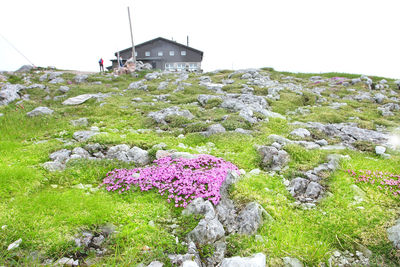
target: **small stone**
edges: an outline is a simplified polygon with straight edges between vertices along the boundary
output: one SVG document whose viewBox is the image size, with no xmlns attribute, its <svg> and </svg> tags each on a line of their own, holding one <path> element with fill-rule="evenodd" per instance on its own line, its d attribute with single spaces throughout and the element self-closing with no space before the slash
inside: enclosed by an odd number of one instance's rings
<svg viewBox="0 0 400 267">
<path fill-rule="evenodd" d="M 376 146 L 375 149 L 376 154 L 378 155 L 382 155 L 386 152 L 386 148 L 382 146 Z"/>
<path fill-rule="evenodd" d="M 68 86 L 60 86 L 59 91 L 63 93 L 67 93 L 70 89 Z"/>
<path fill-rule="evenodd" d="M 98 247 L 100 247 L 104 241 L 105 239 L 106 238 L 102 235 L 97 236 L 99 237 L 94 237 L 92 240 L 92 244 Z"/>
<path fill-rule="evenodd" d="M 43 115 L 49 115 L 53 113 L 54 111 L 46 107 L 38 107 L 33 110 L 27 113 L 27 116 L 31 117 Z"/>
<path fill-rule="evenodd" d="M 18 248 L 22 241 L 21 237 L 20 239 L 17 240 L 9 245 L 7 249 L 9 251 L 13 249 Z"/>
<path fill-rule="evenodd" d="M 302 262 L 296 258 L 288 257 L 284 257 L 283 260 L 284 262 L 284 266 L 287 267 L 302 267 L 304 266 Z"/>
<path fill-rule="evenodd" d="M 86 126 L 88 125 L 88 121 L 87 118 L 79 118 L 81 119 L 71 120 L 70 123 L 74 126 Z"/>
<path fill-rule="evenodd" d="M 150 263 L 147 267 L 162 267 L 164 264 L 162 262 L 156 261 L 154 261 Z"/>
</svg>

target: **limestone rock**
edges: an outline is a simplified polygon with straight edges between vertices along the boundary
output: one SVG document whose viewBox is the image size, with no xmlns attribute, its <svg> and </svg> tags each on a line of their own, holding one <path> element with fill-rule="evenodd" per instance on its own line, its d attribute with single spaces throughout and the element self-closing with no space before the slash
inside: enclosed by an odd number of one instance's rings
<svg viewBox="0 0 400 267">
<path fill-rule="evenodd" d="M 261 205 L 255 202 L 250 202 L 252 203 L 247 204 L 245 208 L 240 212 L 237 218 L 238 228 L 238 233 L 241 234 L 248 234 L 246 235 L 254 234 L 262 224 L 263 222 L 263 215 L 268 216 L 269 219 L 273 219 L 272 218 L 265 210 Z"/>
<path fill-rule="evenodd" d="M 80 83 L 86 82 L 88 77 L 88 75 L 83 74 L 79 74 L 74 77 L 75 82 L 79 84 Z"/>
<path fill-rule="evenodd" d="M 61 163 L 65 163 L 67 161 L 71 154 L 71 151 L 66 149 L 62 149 L 55 152 L 54 152 L 49 156 L 51 160 Z"/>
<path fill-rule="evenodd" d="M 68 99 L 61 103 L 64 105 L 79 105 L 94 97 L 93 94 L 85 94 L 81 95 L 74 97 Z"/>
<path fill-rule="evenodd" d="M 293 135 L 298 136 L 303 138 L 306 137 L 310 136 L 312 134 L 306 129 L 302 128 L 298 128 L 294 130 L 289 134 Z"/>
<path fill-rule="evenodd" d="M 0 106 L 5 105 L 6 105 L 17 99 L 21 99 L 20 98 L 19 92 L 26 88 L 22 85 L 18 84 L 7 84 L 1 88 L 0 91 Z"/>
<path fill-rule="evenodd" d="M 73 138 L 79 142 L 83 142 L 86 141 L 93 136 L 98 134 L 98 132 L 90 131 L 78 131 L 73 134 Z"/>
<path fill-rule="evenodd" d="M 185 110 L 180 110 L 180 108 L 176 106 L 171 107 L 161 110 L 156 112 L 150 112 L 148 115 L 149 117 L 153 119 L 158 123 L 160 123 L 167 124 L 165 120 L 166 117 L 171 116 L 180 116 L 184 117 L 188 119 L 193 119 L 194 117 L 192 113 L 189 112 L 191 111 Z"/>
<path fill-rule="evenodd" d="M 284 266 L 287 267 L 302 267 L 304 266 L 302 262 L 296 258 L 288 257 L 284 257 L 283 260 L 284 262 Z"/>
<path fill-rule="evenodd" d="M 225 236 L 225 231 L 222 224 L 218 221 L 217 217 L 212 218 L 214 219 L 207 219 L 207 218 L 200 220 L 199 224 L 188 234 L 188 239 L 193 242 L 201 245 L 213 243 L 221 238 Z"/>
<path fill-rule="evenodd" d="M 222 262 L 220 266 L 221 267 L 265 267 L 266 265 L 266 257 L 263 253 L 258 253 L 250 257 L 241 257 L 237 256 L 230 258 L 225 258 Z"/>
<path fill-rule="evenodd" d="M 33 110 L 27 113 L 27 116 L 31 117 L 45 115 L 49 115 L 53 113 L 54 112 L 53 110 L 46 107 L 38 107 Z"/>
<path fill-rule="evenodd" d="M 51 172 L 64 170 L 65 169 L 65 165 L 59 162 L 48 161 L 50 162 L 46 162 L 42 165 L 44 169 L 45 169 Z"/>
<path fill-rule="evenodd" d="M 133 147 L 126 153 L 129 162 L 132 161 L 136 164 L 142 166 L 149 164 L 150 160 L 149 156 L 147 151 L 140 149 L 142 148 L 137 147 Z"/>
</svg>

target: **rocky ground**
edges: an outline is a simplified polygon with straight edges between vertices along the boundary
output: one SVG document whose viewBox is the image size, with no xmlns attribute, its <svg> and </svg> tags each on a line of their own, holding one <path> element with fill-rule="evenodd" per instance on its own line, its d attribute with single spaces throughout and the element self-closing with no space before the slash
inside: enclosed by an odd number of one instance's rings
<svg viewBox="0 0 400 267">
<path fill-rule="evenodd" d="M 63 266 L 116 265 L 167 266 L 397 266 L 400 261 L 399 197 L 396 191 L 383 190 L 378 180 L 365 183 L 355 182 L 349 171 L 372 170 L 395 178 L 381 181 L 395 188 L 400 177 L 400 81 L 378 77 L 338 73 L 329 73 L 320 75 L 278 72 L 270 68 L 231 71 L 223 70 L 206 73 L 174 73 L 146 70 L 132 75 L 94 74 L 43 68 L 32 69 L 28 65 L 17 72 L 0 72 L 0 199 L 0 266 L 28 265 Z M 106 190 L 102 180 L 114 169 L 149 168 L 153 161 L 169 157 L 173 159 L 198 159 L 201 155 L 211 155 L 233 163 L 239 170 L 222 174 L 221 198 L 218 203 L 202 198 L 195 198 L 185 209 L 159 194 L 157 190 L 141 191 L 137 186 L 121 193 Z"/>
</svg>

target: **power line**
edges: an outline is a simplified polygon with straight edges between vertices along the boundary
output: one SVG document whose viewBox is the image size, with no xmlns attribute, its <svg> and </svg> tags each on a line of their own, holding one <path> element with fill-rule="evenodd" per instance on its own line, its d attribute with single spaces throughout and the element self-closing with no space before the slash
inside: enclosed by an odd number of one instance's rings
<svg viewBox="0 0 400 267">
<path fill-rule="evenodd" d="M 0 36 L 12 47 L 22 56 L 33 66 L 35 66 L 35 64 L 34 64 L 21 52 L 9 41 L 0 33 Z"/>
</svg>

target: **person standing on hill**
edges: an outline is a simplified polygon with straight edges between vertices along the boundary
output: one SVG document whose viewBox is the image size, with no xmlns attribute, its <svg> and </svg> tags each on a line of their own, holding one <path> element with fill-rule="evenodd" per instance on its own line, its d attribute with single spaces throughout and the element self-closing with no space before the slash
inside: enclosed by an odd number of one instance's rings
<svg viewBox="0 0 400 267">
<path fill-rule="evenodd" d="M 100 72 L 102 72 L 103 71 L 104 73 L 104 67 L 103 63 L 104 63 L 102 58 L 100 58 L 99 63 L 100 68 Z"/>
</svg>

